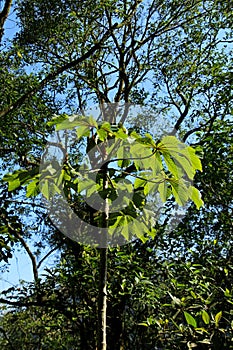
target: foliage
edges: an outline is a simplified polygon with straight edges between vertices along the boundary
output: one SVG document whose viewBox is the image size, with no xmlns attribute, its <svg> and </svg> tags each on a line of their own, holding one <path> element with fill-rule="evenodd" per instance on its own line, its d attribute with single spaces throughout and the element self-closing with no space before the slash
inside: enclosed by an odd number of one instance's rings
<svg viewBox="0 0 233 350">
<path fill-rule="evenodd" d="M 1 181 L 0 245 L 2 263 L 9 261 L 16 248 L 15 243 L 30 254 L 36 272 L 36 264 L 40 275 L 33 283 L 19 285 L 1 294 L 2 312 L 0 335 L 0 343 L 4 349 L 20 348 L 63 349 L 95 349 L 98 269 L 99 251 L 81 246 L 58 233 L 46 216 L 41 198 L 31 200 L 30 196 L 38 193 L 38 181 L 37 174 L 42 150 L 53 127 L 52 117 L 55 113 L 60 116 L 64 113 L 80 115 L 85 108 L 95 102 L 130 102 L 148 105 L 151 112 L 140 126 L 151 136 L 141 134 L 140 147 L 154 148 L 148 139 L 157 140 L 154 130 L 155 124 L 166 133 L 179 131 L 180 138 L 194 147 L 197 155 L 202 154 L 203 172 L 196 173 L 194 185 L 201 192 L 205 205 L 198 210 L 192 204 L 176 231 L 167 232 L 162 225 L 156 225 L 156 235 L 142 244 L 140 240 L 110 251 L 108 273 L 108 342 L 113 350 L 126 349 L 227 349 L 232 349 L 232 104 L 232 20 L 231 1 L 212 0 L 208 1 L 92 1 L 74 2 L 61 0 L 47 2 L 26 0 L 17 2 L 17 6 L 13 8 L 17 17 L 19 31 L 12 40 L 2 39 L 1 46 L 0 80 L 2 88 L 0 92 L 0 148 L 2 175 L 12 172 L 10 191 Z M 74 210 L 89 223 L 91 212 L 78 189 L 81 183 L 77 181 L 75 194 L 71 191 Z M 68 164 L 64 165 L 63 182 L 69 196 L 68 184 L 80 171 L 72 153 Z M 43 271 L 41 263 L 47 254 L 43 255 L 46 244 L 61 257 L 60 261 Z M 136 202 L 141 206 L 149 187 L 137 179 L 123 186 L 140 186 L 133 191 L 143 197 Z M 102 126 L 94 126 L 93 131 L 103 138 L 111 136 L 109 124 L 106 132 Z M 116 130 L 111 132 L 123 145 L 125 129 L 118 125 L 119 135 Z M 174 174 L 175 166 L 163 152 L 163 160 L 167 161 L 166 170 Z M 78 125 L 79 135 L 86 141 L 85 126 Z M 130 164 L 118 162 L 117 169 L 125 171 Z M 112 175 L 116 188 L 119 174 L 115 171 Z M 6 19 L 0 11 L 1 31 Z M 79 164 L 83 155 L 79 150 L 77 154 Z M 27 186 L 28 197 L 25 196 L 24 186 Z M 31 182 L 28 174 L 36 180 Z"/>
<path fill-rule="evenodd" d="M 109 269 L 108 340 L 114 350 L 121 346 L 128 349 L 137 349 L 158 347 L 165 349 L 187 349 L 187 345 L 196 344 L 201 349 L 219 349 L 219 346 L 230 350 L 232 335 L 231 323 L 232 297 L 232 261 L 228 262 L 228 271 L 226 271 L 225 259 L 219 260 L 218 266 L 213 263 L 218 255 L 202 257 L 205 262 L 200 263 L 200 257 L 193 256 L 192 261 L 186 262 L 177 259 L 166 261 L 158 258 L 155 250 L 138 242 L 124 247 L 111 249 Z M 35 294 L 22 299 L 26 303 L 33 299 L 36 306 L 27 306 L 28 313 L 16 309 L 15 321 L 11 326 L 6 317 L 9 330 L 22 327 L 21 323 L 24 318 L 35 314 L 34 319 L 38 320 L 35 325 L 28 323 L 23 328 L 25 336 L 20 337 L 22 344 L 35 333 L 32 328 L 43 321 L 44 328 L 39 327 L 37 331 L 42 344 L 50 344 L 51 348 L 61 338 L 59 329 L 63 329 L 62 346 L 74 348 L 80 343 L 80 350 L 85 346 L 90 349 L 94 349 L 96 300 L 97 296 L 96 289 L 98 270 L 97 259 L 98 255 L 95 250 L 76 245 L 75 249 L 70 245 L 57 267 L 46 271 L 47 279 L 41 286 L 43 301 L 41 306 L 37 303 Z M 53 337 L 50 330 L 53 326 L 59 334 Z M 11 341 L 18 345 L 20 340 L 12 335 Z M 72 339 L 65 333 L 71 329 L 70 333 L 76 335 Z M 26 295 L 29 289 L 25 285 Z"/>
<path fill-rule="evenodd" d="M 71 117 L 57 124 L 56 131 L 67 130 L 77 127 L 76 131 L 79 138 L 87 137 L 88 162 L 92 165 L 88 170 L 88 164 L 82 169 L 82 164 L 78 166 L 79 172 L 72 167 L 67 156 L 63 168 L 57 167 L 58 160 L 54 163 L 48 155 L 44 162 L 41 174 L 36 171 L 17 170 L 11 175 L 7 175 L 2 179 L 8 182 L 8 191 L 12 191 L 23 185 L 27 185 L 26 197 L 34 196 L 39 193 L 39 185 L 42 194 L 49 200 L 64 191 L 67 195 L 68 191 L 71 204 L 74 191 L 81 195 L 84 191 L 92 203 L 96 200 L 91 198 L 99 193 L 101 197 L 108 200 L 110 211 L 108 222 L 108 232 L 112 235 L 117 233 L 123 235 L 127 241 L 130 237 L 130 230 L 134 230 L 133 235 L 143 240 L 148 230 L 153 237 L 153 226 L 155 222 L 154 215 L 150 216 L 150 212 L 145 206 L 148 196 L 154 196 L 158 191 L 163 202 L 172 196 L 179 205 L 185 205 L 190 198 L 198 208 L 203 204 L 198 191 L 190 183 L 194 177 L 196 170 L 202 170 L 200 159 L 196 156 L 193 148 L 185 145 L 173 136 L 166 136 L 156 142 L 149 133 L 142 136 L 134 131 L 128 132 L 124 127 L 117 127 L 116 132 L 112 130 L 110 123 L 106 122 L 99 126 L 92 117 L 88 118 Z M 109 181 L 109 187 L 104 189 L 102 171 L 105 165 Z M 95 226 L 102 227 L 102 212 L 95 214 Z M 99 142 L 93 151 L 89 144 L 92 139 L 91 134 L 98 138 Z M 62 149 L 68 153 L 61 141 L 58 145 L 58 150 Z M 114 202 L 114 210 L 111 214 L 111 202 Z M 121 203 L 117 206 L 116 201 L 119 195 Z M 111 163 L 117 163 L 118 167 L 112 167 Z M 107 156 L 103 164 L 103 154 Z M 132 193 L 131 200 L 126 196 Z M 122 207 L 122 203 L 125 203 L 122 210 L 116 209 Z M 134 218 L 138 219 L 134 225 Z M 60 189 L 62 183 L 64 188 Z M 95 160 L 95 165 L 91 164 Z"/>
</svg>

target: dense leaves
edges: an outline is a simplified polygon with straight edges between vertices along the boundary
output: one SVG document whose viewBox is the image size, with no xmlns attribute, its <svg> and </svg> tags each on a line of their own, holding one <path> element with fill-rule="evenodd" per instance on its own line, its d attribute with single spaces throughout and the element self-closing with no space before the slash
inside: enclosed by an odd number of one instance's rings
<svg viewBox="0 0 233 350">
<path fill-rule="evenodd" d="M 116 164 L 109 164 L 109 168 L 125 171 L 131 165 L 131 175 L 149 168 L 151 177 L 153 168 L 157 177 L 162 165 L 165 175 L 192 179 L 200 165 L 194 155 L 202 157 L 202 172 L 198 171 L 194 179 L 194 185 L 201 193 L 205 204 L 202 208 L 198 190 L 187 191 L 187 187 L 177 194 L 177 184 L 169 180 L 166 185 L 161 176 L 158 190 L 167 207 L 162 220 L 153 227 L 155 234 L 143 243 L 139 240 L 119 248 L 111 248 L 109 252 L 108 280 L 107 339 L 110 348 L 114 350 L 189 349 L 232 349 L 232 191 L 232 2 L 219 0 L 199 1 L 51 1 L 19 1 L 12 9 L 17 17 L 18 33 L 9 41 L 6 20 L 11 1 L 2 1 L 0 12 L 0 36 L 6 30 L 1 42 L 0 83 L 0 134 L 1 176 L 8 180 L 10 187 L 1 181 L 0 254 L 4 269 L 19 246 L 30 258 L 34 274 L 34 281 L 21 283 L 1 293 L 0 346 L 5 349 L 95 349 L 99 251 L 74 242 L 58 233 L 47 216 L 40 196 L 32 200 L 39 192 L 38 168 L 43 148 L 54 125 L 72 126 L 64 115 L 82 114 L 83 110 L 94 102 L 129 102 L 149 105 L 150 111 L 145 119 L 131 120 L 127 135 L 123 125 L 116 125 L 118 129 L 110 130 L 115 120 L 101 126 L 84 122 L 76 128 L 80 142 L 64 167 L 60 179 L 72 209 L 88 222 L 94 218 L 93 212 L 83 197 L 83 192 L 94 195 L 91 177 L 79 182 L 83 153 L 92 149 L 90 128 L 101 142 L 114 136 L 123 144 L 127 142 L 133 127 L 137 125 L 131 137 L 136 141 L 131 153 L 119 146 Z M 117 181 L 120 173 L 113 170 L 110 174 L 115 187 L 109 194 L 112 198 L 121 192 L 127 207 L 132 200 L 141 211 L 153 189 L 143 176 L 133 179 L 123 175 L 124 181 Z M 190 196 L 200 210 L 191 205 L 177 228 L 169 232 L 165 228 L 174 204 L 170 194 L 183 204 Z M 177 154 L 178 141 L 175 130 L 179 130 L 179 138 L 187 142 L 187 147 Z M 123 225 L 129 221 L 126 211 L 120 220 L 113 217 L 112 225 Z M 155 167 L 140 153 L 143 148 L 144 155 L 156 158 Z M 52 178 L 55 172 L 52 166 L 44 175 Z M 124 194 L 134 187 L 134 197 L 130 199 Z M 141 238 L 142 230 L 135 226 L 134 233 Z M 47 262 L 53 251 L 56 255 L 53 262 Z M 141 160 L 131 162 L 135 156 L 140 156 Z M 84 141 L 89 137 L 89 147 Z M 156 145 L 157 159 L 153 152 Z M 52 119 L 55 112 L 58 118 Z"/>
</svg>

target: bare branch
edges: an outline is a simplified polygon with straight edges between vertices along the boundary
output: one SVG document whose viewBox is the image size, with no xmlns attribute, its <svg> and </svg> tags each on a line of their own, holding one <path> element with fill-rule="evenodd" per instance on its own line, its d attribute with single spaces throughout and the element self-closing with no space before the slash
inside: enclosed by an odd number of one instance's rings
<svg viewBox="0 0 233 350">
<path fill-rule="evenodd" d="M 119 24 L 116 24 L 106 32 L 99 41 L 99 42 L 94 45 L 83 55 L 77 59 L 66 64 L 60 67 L 56 70 L 55 71 L 50 73 L 43 79 L 40 82 L 37 86 L 29 90 L 23 95 L 15 102 L 9 107 L 1 112 L 0 113 L 0 117 L 3 117 L 7 115 L 14 110 L 22 106 L 22 105 L 28 98 L 32 96 L 42 88 L 49 82 L 65 71 L 76 66 L 84 61 L 88 58 L 95 52 L 100 49 L 103 43 L 108 39 L 111 34 L 112 30 L 113 30 L 119 27 Z"/>
<path fill-rule="evenodd" d="M 28 245 L 24 239 L 18 231 L 13 229 L 13 227 L 11 227 L 8 223 L 8 228 L 10 228 L 11 232 L 20 242 L 26 251 L 31 261 L 33 270 L 33 274 L 35 282 L 37 282 L 39 277 L 38 272 L 37 266 L 36 259 L 34 255 L 30 249 Z"/>
<path fill-rule="evenodd" d="M 4 223 L 7 227 L 9 231 L 10 234 L 17 238 L 22 245 L 26 251 L 31 261 L 33 270 L 33 274 L 35 283 L 37 283 L 39 279 L 38 271 L 37 266 L 36 259 L 34 255 L 30 249 L 28 245 L 22 236 L 23 233 L 22 230 L 21 226 L 18 224 L 17 223 L 17 227 L 13 228 L 10 223 L 9 220 L 8 213 L 5 211 L 3 216 L 1 217 Z"/>
<path fill-rule="evenodd" d="M 120 23 L 115 23 L 111 26 L 108 29 L 103 35 L 101 39 L 95 44 L 85 53 L 80 57 L 59 67 L 59 68 L 54 71 L 50 73 L 43 79 L 34 88 L 30 89 L 19 98 L 11 105 L 7 108 L 0 112 L 0 117 L 3 117 L 7 115 L 11 112 L 22 106 L 25 101 L 36 93 L 45 86 L 51 81 L 64 72 L 71 68 L 75 67 L 93 55 L 94 53 L 102 48 L 102 46 L 106 41 L 112 34 L 114 30 L 119 29 L 123 27 L 129 23 L 136 10 L 138 6 L 143 0 L 136 0 L 131 7 L 128 13 L 127 18 Z"/>
<path fill-rule="evenodd" d="M 177 121 L 175 125 L 173 130 L 176 132 L 179 128 L 182 123 L 188 114 L 192 97 L 193 93 L 193 89 L 191 90 L 189 98 L 185 97 L 183 93 L 178 89 L 176 89 L 176 91 L 180 97 L 184 105 L 184 109 Z"/>
<path fill-rule="evenodd" d="M 61 247 L 62 247 L 62 244 L 59 244 L 61 245 L 55 247 L 48 252 L 39 262 L 37 266 L 37 269 L 39 269 L 44 261 L 54 252 Z"/>
<path fill-rule="evenodd" d="M 4 33 L 4 29 L 3 28 L 6 20 L 9 14 L 12 3 L 12 0 L 6 0 L 5 3 L 3 10 L 0 13 L 0 44 Z"/>
</svg>

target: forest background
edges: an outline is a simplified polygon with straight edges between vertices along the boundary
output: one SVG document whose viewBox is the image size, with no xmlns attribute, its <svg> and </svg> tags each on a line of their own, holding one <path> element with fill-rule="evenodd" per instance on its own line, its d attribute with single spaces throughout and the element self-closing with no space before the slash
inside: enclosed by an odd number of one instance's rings
<svg viewBox="0 0 233 350">
<path fill-rule="evenodd" d="M 30 260 L 33 280 L 19 282 L 1 292 L 0 346 L 4 349 L 96 349 L 97 333 L 99 266 L 100 250 L 74 241 L 59 232 L 49 218 L 40 196 L 30 197 L 39 190 L 33 186 L 30 195 L 21 182 L 11 185 L 3 180 L 4 175 L 20 169 L 32 173 L 39 165 L 43 151 L 54 128 L 52 117 L 77 114 L 94 104 L 113 103 L 130 103 L 150 107 L 151 113 L 142 126 L 147 132 L 159 120 L 169 121 L 183 142 L 194 147 L 202 162 L 202 172 L 197 171 L 194 184 L 201 192 L 205 205 L 198 209 L 192 203 L 184 218 L 174 230 L 167 232 L 164 225 L 156 223 L 156 234 L 143 241 L 139 239 L 126 245 L 108 248 L 107 337 L 108 348 L 113 350 L 182 349 L 232 349 L 232 302 L 232 162 L 233 156 L 232 133 L 232 88 L 233 76 L 232 45 L 233 1 L 212 0 L 208 1 L 75 1 L 7 1 L 1 1 L 0 24 L 1 51 L 0 56 L 0 146 L 1 168 L 0 254 L 2 274 L 8 270 L 17 251 L 24 251 Z M 13 14 L 18 30 L 10 39 L 6 35 Z M 89 212 L 79 197 L 82 213 Z"/>
</svg>

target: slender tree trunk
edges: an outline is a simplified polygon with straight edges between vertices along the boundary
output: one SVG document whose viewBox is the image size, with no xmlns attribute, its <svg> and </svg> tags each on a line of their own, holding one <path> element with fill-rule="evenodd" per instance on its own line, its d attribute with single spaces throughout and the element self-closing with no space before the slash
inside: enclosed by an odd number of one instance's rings
<svg viewBox="0 0 233 350">
<path fill-rule="evenodd" d="M 104 248 L 100 248 L 100 257 L 99 274 L 99 278 L 98 311 L 98 319 L 97 340 L 97 350 L 106 350 L 107 348 L 106 332 L 107 322 L 107 259 L 108 255 L 107 240 L 107 236 L 103 238 L 103 243 Z M 106 197 L 105 203 L 105 207 L 102 218 L 102 227 L 108 227 L 109 209 L 108 203 L 108 199 Z M 107 165 L 103 170 L 103 189 L 108 189 L 108 182 Z"/>
<path fill-rule="evenodd" d="M 100 260 L 99 281 L 99 286 L 98 307 L 98 322 L 97 343 L 97 350 L 106 350 L 107 348 L 106 333 L 107 305 L 107 260 L 108 248 L 101 248 L 100 251 Z"/>
</svg>

